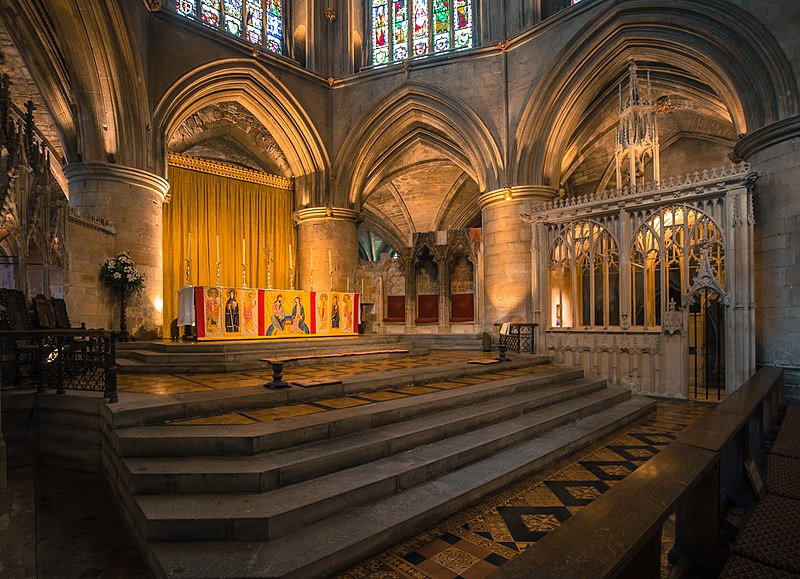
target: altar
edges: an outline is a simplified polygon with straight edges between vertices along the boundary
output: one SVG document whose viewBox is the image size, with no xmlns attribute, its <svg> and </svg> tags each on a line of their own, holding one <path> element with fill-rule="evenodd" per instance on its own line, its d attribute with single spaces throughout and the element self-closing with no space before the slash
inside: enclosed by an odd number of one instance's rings
<svg viewBox="0 0 800 579">
<path fill-rule="evenodd" d="M 331 292 L 208 286 L 189 286 L 178 290 L 178 326 L 195 326 L 197 340 L 262 339 L 313 336 L 350 335 L 357 334 L 359 321 L 359 293 Z"/>
</svg>

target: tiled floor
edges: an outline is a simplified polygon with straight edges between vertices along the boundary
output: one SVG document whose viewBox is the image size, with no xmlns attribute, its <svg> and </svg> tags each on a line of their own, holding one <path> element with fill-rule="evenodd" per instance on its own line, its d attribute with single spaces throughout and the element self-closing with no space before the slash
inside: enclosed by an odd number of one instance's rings
<svg viewBox="0 0 800 579">
<path fill-rule="evenodd" d="M 251 386 L 261 386 L 272 379 L 271 369 L 267 369 L 265 364 L 265 370 L 234 373 L 208 374 L 168 374 L 146 375 L 120 374 L 117 381 L 119 391 L 160 394 L 172 394 Z M 399 357 L 372 361 L 356 361 L 339 363 L 302 366 L 286 366 L 283 378 L 288 381 L 311 378 L 351 376 L 395 370 L 408 369 L 493 357 L 492 355 L 473 351 L 434 351 L 427 355 Z"/>
<path fill-rule="evenodd" d="M 709 406 L 693 403 L 659 402 L 657 413 L 607 438 L 590 449 L 544 472 L 530 480 L 492 498 L 469 510 L 450 519 L 422 534 L 362 563 L 340 576 L 344 579 L 379 578 L 418 579 L 427 578 L 444 579 L 484 577 L 521 552 L 528 545 L 537 541 L 643 463 L 672 441 L 677 433 L 706 412 Z"/>
</svg>

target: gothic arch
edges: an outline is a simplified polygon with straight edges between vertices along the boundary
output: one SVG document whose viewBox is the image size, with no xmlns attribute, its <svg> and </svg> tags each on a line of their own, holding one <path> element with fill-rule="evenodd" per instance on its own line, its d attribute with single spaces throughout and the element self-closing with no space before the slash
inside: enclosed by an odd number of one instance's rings
<svg viewBox="0 0 800 579">
<path fill-rule="evenodd" d="M 225 59 L 202 66 L 185 75 L 171 86 L 159 101 L 154 114 L 154 133 L 158 170 L 163 175 L 166 171 L 166 139 L 191 115 L 206 106 L 227 101 L 235 101 L 241 104 L 268 129 L 287 159 L 291 173 L 296 179 L 298 202 L 308 204 L 315 204 L 321 201 L 312 197 L 325 191 L 330 162 L 320 136 L 309 117 L 291 92 L 270 73 L 252 60 L 238 59 Z"/>
<path fill-rule="evenodd" d="M 727 2 L 711 0 L 700 5 L 689 0 L 676 0 L 668 5 L 655 6 L 643 0 L 634 0 L 623 3 L 609 3 L 567 44 L 572 47 L 560 56 L 540 78 L 546 79 L 533 89 L 522 112 L 513 145 L 510 172 L 519 183 L 558 185 L 561 158 L 580 116 L 603 89 L 614 81 L 630 60 L 641 59 L 670 64 L 699 78 L 713 89 L 727 106 L 737 133 L 746 133 L 796 113 L 800 110 L 795 90 L 796 84 L 788 61 L 771 34 L 748 14 Z"/>
<path fill-rule="evenodd" d="M 352 128 L 336 160 L 338 178 L 334 194 L 337 201 L 359 208 L 366 188 L 376 175 L 375 168 L 415 140 L 423 140 L 465 170 L 478 184 L 481 190 L 497 188 L 498 174 L 503 165 L 500 152 L 488 129 L 475 112 L 455 96 L 430 86 L 413 82 L 406 82 L 386 96 Z"/>
<path fill-rule="evenodd" d="M 30 0 L 19 0 L 4 8 L 4 19 L 11 25 L 6 28 L 20 51 L 29 56 L 26 63 L 50 111 L 64 146 L 64 152 L 69 162 L 114 162 L 131 167 L 148 169 L 146 124 L 150 114 L 141 59 L 128 17 L 129 13 L 117 2 L 85 2 L 77 0 L 65 0 L 58 2 L 34 2 Z"/>
</svg>

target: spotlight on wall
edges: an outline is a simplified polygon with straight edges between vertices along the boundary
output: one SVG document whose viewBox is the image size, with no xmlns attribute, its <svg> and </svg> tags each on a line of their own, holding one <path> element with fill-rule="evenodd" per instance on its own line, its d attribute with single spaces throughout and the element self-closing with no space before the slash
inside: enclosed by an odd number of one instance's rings
<svg viewBox="0 0 800 579">
<path fill-rule="evenodd" d="M 155 297 L 153 302 L 154 308 L 158 313 L 163 313 L 163 300 L 161 296 L 160 295 Z"/>
</svg>

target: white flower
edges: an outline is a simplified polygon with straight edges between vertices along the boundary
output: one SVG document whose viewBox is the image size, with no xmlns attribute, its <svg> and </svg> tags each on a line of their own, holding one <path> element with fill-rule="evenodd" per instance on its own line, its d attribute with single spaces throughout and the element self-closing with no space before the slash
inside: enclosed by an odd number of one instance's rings
<svg viewBox="0 0 800 579">
<path fill-rule="evenodd" d="M 113 275 L 114 278 L 117 279 L 121 279 L 122 276 L 121 275 L 119 272 L 115 272 Z"/>
</svg>

